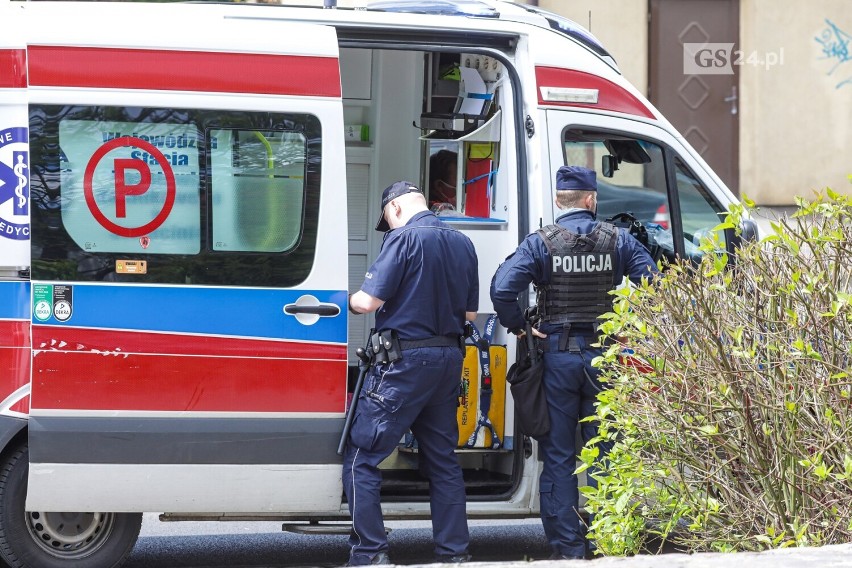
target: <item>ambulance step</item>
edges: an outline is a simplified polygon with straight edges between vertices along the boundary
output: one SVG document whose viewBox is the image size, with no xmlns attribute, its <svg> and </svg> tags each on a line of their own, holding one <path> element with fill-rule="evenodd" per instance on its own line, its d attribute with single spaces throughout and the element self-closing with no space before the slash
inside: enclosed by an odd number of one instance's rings
<svg viewBox="0 0 852 568">
<path fill-rule="evenodd" d="M 348 535 L 351 529 L 351 523 L 336 523 L 332 524 L 328 523 L 282 523 L 282 531 L 291 532 L 299 534 L 339 534 Z"/>
<path fill-rule="evenodd" d="M 497 449 L 487 448 L 482 447 L 482 448 L 476 447 L 478 448 L 459 448 L 455 449 L 455 453 L 464 454 L 498 453 L 510 453 L 514 450 L 501 448 Z M 414 447 L 398 446 L 397 448 L 400 453 L 410 454 L 414 454 L 418 453 L 418 448 Z"/>
<path fill-rule="evenodd" d="M 310 522 L 306 523 L 282 523 L 282 531 L 300 534 L 331 534 L 348 535 L 351 530 L 351 523 L 327 523 Z M 388 535 L 391 531 L 390 527 L 385 527 L 385 531 Z"/>
</svg>

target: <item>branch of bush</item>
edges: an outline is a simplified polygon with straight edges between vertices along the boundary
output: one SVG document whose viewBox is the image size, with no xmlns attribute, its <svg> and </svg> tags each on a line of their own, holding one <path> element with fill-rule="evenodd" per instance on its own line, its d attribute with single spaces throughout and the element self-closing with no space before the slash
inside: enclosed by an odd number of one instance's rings
<svg viewBox="0 0 852 568">
<path fill-rule="evenodd" d="M 607 336 L 618 339 L 595 364 L 601 367 L 609 388 L 600 395 L 596 413 L 601 435 L 581 451 L 582 468 L 597 480 L 597 488 L 582 488 L 593 519 L 588 532 L 601 554 L 628 555 L 647 550 L 651 542 L 669 541 L 685 551 L 727 551 L 841 543 L 852 541 L 852 348 L 852 200 L 827 189 L 811 201 L 799 200 L 796 214 L 773 223 L 774 233 L 756 242 L 743 242 L 734 255 L 728 255 L 718 234 L 724 229 L 736 230 L 754 207 L 746 198 L 700 245 L 704 254 L 698 264 L 685 261 L 664 267 L 664 276 L 649 284 L 620 288 L 602 329 Z M 608 455 L 599 455 L 598 442 L 615 443 Z"/>
</svg>

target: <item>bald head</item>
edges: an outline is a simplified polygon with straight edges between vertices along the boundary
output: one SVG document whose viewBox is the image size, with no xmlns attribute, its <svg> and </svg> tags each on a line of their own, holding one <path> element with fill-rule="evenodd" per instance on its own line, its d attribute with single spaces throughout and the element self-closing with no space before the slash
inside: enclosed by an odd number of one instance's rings
<svg viewBox="0 0 852 568">
<path fill-rule="evenodd" d="M 403 226 L 416 214 L 423 211 L 428 211 L 427 203 L 424 195 L 419 192 L 411 192 L 399 196 L 391 200 L 384 208 L 384 215 L 389 225 L 390 229 L 395 229 Z"/>
</svg>

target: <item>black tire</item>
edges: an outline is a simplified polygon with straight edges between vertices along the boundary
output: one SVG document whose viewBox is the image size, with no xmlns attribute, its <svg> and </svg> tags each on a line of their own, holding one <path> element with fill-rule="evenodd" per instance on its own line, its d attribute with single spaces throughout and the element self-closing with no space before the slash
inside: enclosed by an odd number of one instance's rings
<svg viewBox="0 0 852 568">
<path fill-rule="evenodd" d="M 9 453 L 0 470 L 0 554 L 11 568 L 67 568 L 72 566 L 90 568 L 115 568 L 121 565 L 135 544 L 141 528 L 142 513 L 51 513 L 25 511 L 25 504 L 29 463 L 28 448 L 25 443 Z"/>
</svg>

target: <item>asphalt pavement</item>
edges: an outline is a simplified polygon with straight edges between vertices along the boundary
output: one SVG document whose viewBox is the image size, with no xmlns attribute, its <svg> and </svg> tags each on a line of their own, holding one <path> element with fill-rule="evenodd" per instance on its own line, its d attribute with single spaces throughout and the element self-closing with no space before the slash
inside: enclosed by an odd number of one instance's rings
<svg viewBox="0 0 852 568">
<path fill-rule="evenodd" d="M 852 567 L 852 543 L 814 548 L 789 548 L 756 553 L 715 553 L 647 555 L 631 557 L 602 557 L 591 561 L 591 566 L 598 568 L 612 567 L 617 568 L 727 568 L 731 567 L 746 568 L 797 568 L 810 567 L 829 568 Z M 588 562 L 580 560 L 570 561 L 536 561 L 534 566 L 581 566 Z M 530 562 L 501 562 L 499 563 L 471 563 L 470 566 L 500 566 L 500 568 L 519 568 L 523 566 L 530 566 Z"/>
<path fill-rule="evenodd" d="M 160 523 L 152 513 L 145 516 L 140 542 L 128 559 L 127 568 L 220 568 L 337 567 L 344 561 L 347 553 L 345 536 L 320 535 L 310 536 L 281 533 L 281 522 L 210 523 Z M 852 543 L 814 548 L 789 548 L 756 553 L 699 553 L 688 555 L 667 550 L 659 555 L 644 554 L 632 557 L 597 557 L 591 561 L 591 566 L 602 568 L 805 568 L 811 567 L 828 568 L 852 567 Z M 589 561 L 542 561 L 549 553 L 540 523 L 536 518 L 492 521 L 475 520 L 471 522 L 471 551 L 475 558 L 470 567 L 529 568 L 530 564 L 544 568 L 555 566 L 581 566 Z M 429 521 L 389 521 L 392 556 L 401 566 L 439 566 L 425 563 L 431 557 L 431 532 Z"/>
</svg>

